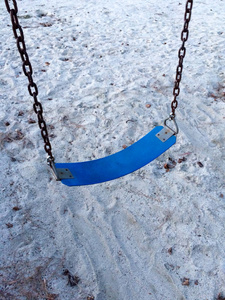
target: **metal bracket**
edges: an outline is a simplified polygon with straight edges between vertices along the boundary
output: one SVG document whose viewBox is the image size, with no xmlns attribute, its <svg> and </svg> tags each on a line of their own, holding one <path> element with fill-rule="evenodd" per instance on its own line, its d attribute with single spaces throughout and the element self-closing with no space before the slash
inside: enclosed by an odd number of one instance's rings
<svg viewBox="0 0 225 300">
<path fill-rule="evenodd" d="M 59 180 L 66 179 L 73 179 L 74 177 L 68 168 L 56 168 L 57 174 L 57 176 Z"/>
<path fill-rule="evenodd" d="M 174 131 L 170 130 L 168 127 L 164 127 L 160 132 L 155 135 L 163 142 L 167 141 L 170 137 L 174 135 Z"/>
<path fill-rule="evenodd" d="M 54 175 L 56 180 L 59 181 L 63 179 L 73 179 L 74 177 L 68 168 L 57 168 L 55 167 L 54 158 L 52 158 L 48 157 L 47 162 L 51 169 L 53 174 Z"/>
<path fill-rule="evenodd" d="M 164 121 L 164 125 L 169 129 L 176 135 L 178 134 L 179 130 L 178 126 L 176 122 L 175 115 L 174 115 L 171 113 L 169 117 Z M 173 129 L 167 124 L 169 121 L 174 123 L 175 129 L 175 130 Z"/>
<path fill-rule="evenodd" d="M 165 126 L 156 136 L 163 142 L 167 141 L 171 136 L 176 135 L 178 134 L 179 130 L 178 126 L 175 119 L 175 115 L 171 114 L 170 115 L 164 122 L 164 126 Z M 169 121 L 174 123 L 175 130 L 173 129 L 167 124 Z"/>
</svg>

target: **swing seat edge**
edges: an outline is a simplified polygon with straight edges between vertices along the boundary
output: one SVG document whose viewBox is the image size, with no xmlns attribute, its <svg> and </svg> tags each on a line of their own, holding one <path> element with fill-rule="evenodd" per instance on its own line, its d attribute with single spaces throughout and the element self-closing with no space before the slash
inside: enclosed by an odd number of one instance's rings
<svg viewBox="0 0 225 300">
<path fill-rule="evenodd" d="M 60 181 L 65 185 L 70 186 L 78 186 L 96 184 L 116 179 L 138 170 L 149 163 L 167 150 L 176 143 L 176 137 L 173 132 L 168 132 L 168 128 L 162 126 L 158 126 L 154 128 L 147 134 L 139 140 L 130 146 L 116 153 L 96 160 L 71 163 L 55 163 L 55 168 Z M 167 131 L 166 140 L 162 141 L 164 138 L 162 134 L 165 134 L 165 130 Z M 162 137 L 158 137 L 160 133 Z"/>
</svg>

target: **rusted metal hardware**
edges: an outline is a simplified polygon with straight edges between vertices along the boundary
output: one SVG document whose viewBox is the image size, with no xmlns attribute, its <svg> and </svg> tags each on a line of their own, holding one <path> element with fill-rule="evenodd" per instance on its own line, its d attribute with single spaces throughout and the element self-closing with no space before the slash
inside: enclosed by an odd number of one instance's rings
<svg viewBox="0 0 225 300">
<path fill-rule="evenodd" d="M 162 142 L 166 142 L 170 137 L 174 135 L 174 130 L 173 132 L 170 128 L 166 127 L 162 127 L 164 128 L 156 135 Z"/>
<path fill-rule="evenodd" d="M 26 50 L 26 45 L 25 43 L 23 30 L 19 22 L 17 14 L 18 13 L 18 9 L 16 0 L 8 1 L 10 0 L 5 0 L 5 4 L 8 12 L 9 12 L 11 19 L 14 36 L 17 42 L 17 47 L 21 57 L 23 71 L 29 82 L 28 87 L 29 94 L 33 97 L 34 102 L 33 107 L 34 110 L 37 115 L 39 127 L 40 128 L 42 137 L 44 141 L 44 148 L 50 159 L 54 162 L 54 158 L 52 153 L 52 149 L 48 134 L 47 126 L 44 120 L 43 115 L 43 109 L 42 105 L 38 100 L 37 95 L 38 97 L 38 88 L 36 84 L 33 80 L 33 73 L 32 66 L 28 54 Z M 9 5 L 12 1 L 12 6 Z"/>
<path fill-rule="evenodd" d="M 47 162 L 52 171 L 53 174 L 56 180 L 59 181 L 63 179 L 73 179 L 74 177 L 68 168 L 57 168 L 56 169 L 55 164 L 54 160 L 53 160 L 49 157 L 48 156 Z"/>
<path fill-rule="evenodd" d="M 168 128 L 169 130 L 173 132 L 174 135 L 177 135 L 179 131 L 179 129 L 174 115 L 171 113 L 169 117 L 164 121 L 164 126 Z M 172 129 L 171 125 L 168 125 L 169 121 L 170 123 L 172 122 L 173 127 Z"/>
<path fill-rule="evenodd" d="M 191 16 L 193 4 L 193 0 L 187 0 L 185 9 L 184 20 L 184 24 L 183 29 L 181 33 L 181 37 L 182 45 L 179 50 L 178 53 L 179 62 L 176 71 L 176 76 L 174 85 L 173 94 L 174 98 L 171 104 L 171 115 L 169 116 L 175 117 L 175 112 L 178 105 L 177 97 L 178 97 L 180 92 L 180 88 L 179 86 L 181 81 L 182 75 L 183 65 L 183 61 L 186 54 L 185 42 L 188 40 L 189 32 L 188 28 L 190 20 L 191 20 Z"/>
<path fill-rule="evenodd" d="M 175 119 L 175 115 L 174 117 L 171 113 L 170 115 L 164 122 L 164 126 L 163 128 L 156 136 L 163 142 L 167 141 L 171 136 L 176 135 L 178 134 L 179 130 L 178 126 Z M 172 125 L 171 127 L 171 123 L 173 123 Z"/>
</svg>

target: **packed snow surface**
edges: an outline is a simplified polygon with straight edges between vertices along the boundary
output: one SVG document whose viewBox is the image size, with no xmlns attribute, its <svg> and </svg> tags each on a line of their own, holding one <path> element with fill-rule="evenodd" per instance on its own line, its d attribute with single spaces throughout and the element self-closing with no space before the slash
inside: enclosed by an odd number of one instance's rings
<svg viewBox="0 0 225 300">
<path fill-rule="evenodd" d="M 0 215 L 0 299 L 112 300 L 213 300 L 225 297 L 225 81 L 225 33 L 224 28 L 225 0 L 212 1 L 194 1 L 179 98 L 176 118 L 180 129 L 176 145 L 144 168 L 117 180 L 97 185 L 68 188 L 55 180 L 46 163 L 46 156 L 32 101 L 27 90 L 28 82 L 22 71 L 21 61 L 11 27 L 10 17 L 2 0 L 0 4 L 1 35 L 0 52 Z M 132 144 L 169 116 L 178 57 L 178 50 L 181 45 L 180 34 L 183 27 L 185 1 L 163 0 L 122 1 L 92 0 L 50 0 L 20 0 L 18 16 L 24 31 L 26 46 L 33 68 L 33 78 L 39 89 L 38 99 L 42 104 L 56 162 L 73 162 L 97 159 L 114 153 Z"/>
</svg>

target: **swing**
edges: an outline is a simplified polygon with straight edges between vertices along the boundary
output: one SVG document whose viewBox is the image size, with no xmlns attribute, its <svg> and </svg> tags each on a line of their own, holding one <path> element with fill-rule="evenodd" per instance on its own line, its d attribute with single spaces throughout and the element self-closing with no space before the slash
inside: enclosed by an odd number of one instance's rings
<svg viewBox="0 0 225 300">
<path fill-rule="evenodd" d="M 50 144 L 47 128 L 43 116 L 43 109 L 41 104 L 38 100 L 38 88 L 32 77 L 33 71 L 26 49 L 24 38 L 23 30 L 18 20 L 18 9 L 16 0 L 12 0 L 14 8 L 10 8 L 9 0 L 5 0 L 6 7 L 11 19 L 13 32 L 17 42 L 17 47 L 23 63 L 23 70 L 29 81 L 28 88 L 29 94 L 33 97 L 34 101 L 33 107 L 38 118 L 38 122 L 44 142 L 44 148 L 48 156 L 47 161 L 57 180 L 68 186 L 75 186 L 95 184 L 115 179 L 133 172 L 149 163 L 167 150 L 176 143 L 176 136 L 178 133 L 178 127 L 175 118 L 175 111 L 178 105 L 177 98 L 180 92 L 179 84 L 181 80 L 183 67 L 183 60 L 186 53 L 185 42 L 187 41 L 189 32 L 188 28 L 191 17 L 192 8 L 193 4 L 193 0 L 187 0 L 185 9 L 184 24 L 181 34 L 182 45 L 178 52 L 179 62 L 176 71 L 176 77 L 174 85 L 173 94 L 174 98 L 171 104 L 171 111 L 170 115 L 164 122 L 164 126 L 157 126 L 146 135 L 135 143 L 127 148 L 112 155 L 103 158 L 90 161 L 71 163 L 56 163 L 52 151 L 51 142 Z M 174 124 L 171 129 L 169 122 Z"/>
</svg>

